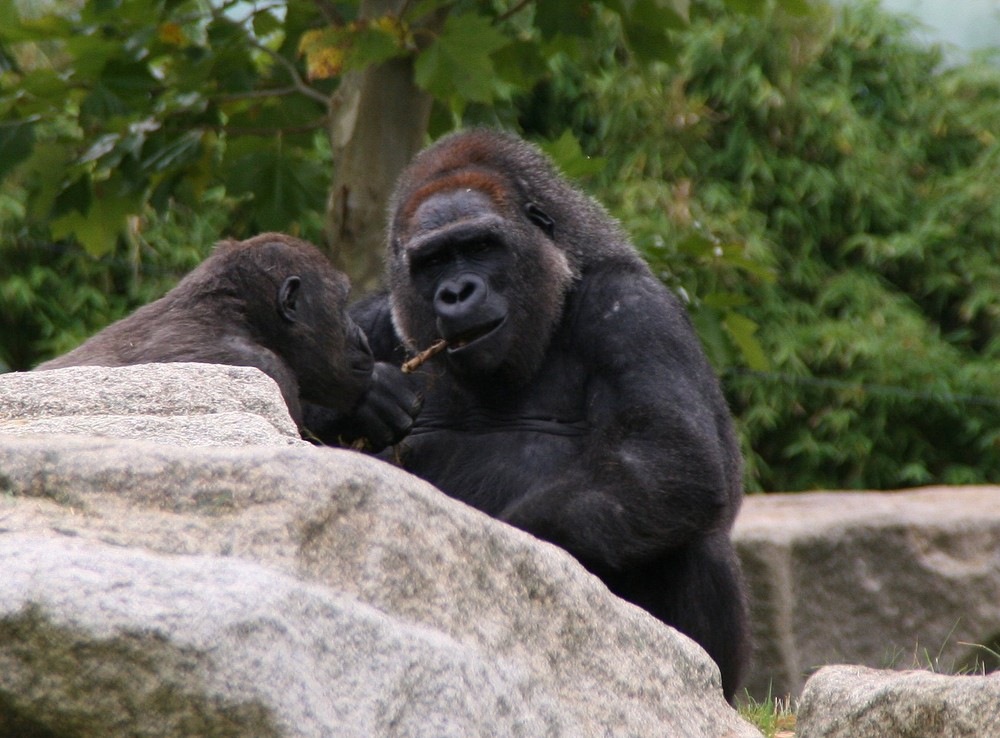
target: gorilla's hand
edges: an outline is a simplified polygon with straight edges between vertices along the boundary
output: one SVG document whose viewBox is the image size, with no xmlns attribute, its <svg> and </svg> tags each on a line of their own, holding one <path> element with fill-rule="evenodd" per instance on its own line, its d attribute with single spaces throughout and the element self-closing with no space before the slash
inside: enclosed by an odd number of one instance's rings
<svg viewBox="0 0 1000 738">
<path fill-rule="evenodd" d="M 371 451 L 379 451 L 399 441 L 409 433 L 423 401 L 414 391 L 410 381 L 398 367 L 379 361 L 374 367 L 371 387 L 354 412 L 354 418 L 358 431 L 357 436 L 367 439 Z"/>
<path fill-rule="evenodd" d="M 304 425 L 315 438 L 325 443 L 350 446 L 359 441 L 365 441 L 364 451 L 377 452 L 399 441 L 408 434 L 421 407 L 422 401 L 411 384 L 411 379 L 395 366 L 384 362 L 377 362 L 373 370 L 370 387 L 357 406 L 350 413 L 337 413 L 325 407 L 309 404 L 304 406 Z"/>
</svg>

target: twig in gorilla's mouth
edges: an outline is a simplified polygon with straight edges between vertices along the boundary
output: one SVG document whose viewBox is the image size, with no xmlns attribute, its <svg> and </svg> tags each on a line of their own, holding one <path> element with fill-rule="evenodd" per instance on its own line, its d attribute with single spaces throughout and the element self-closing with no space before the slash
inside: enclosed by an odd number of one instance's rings
<svg viewBox="0 0 1000 738">
<path fill-rule="evenodd" d="M 458 350 L 490 334 L 502 324 L 504 320 L 500 320 L 493 323 L 466 332 L 460 335 L 447 339 L 442 338 L 437 340 L 426 349 L 420 352 L 414 357 L 404 362 L 401 368 L 404 373 L 411 373 L 432 357 L 446 349 L 453 350 Z"/>
<path fill-rule="evenodd" d="M 430 346 L 402 364 L 401 369 L 403 373 L 411 373 L 421 366 L 425 362 L 448 347 L 448 340 L 441 338 L 436 341 Z"/>
</svg>

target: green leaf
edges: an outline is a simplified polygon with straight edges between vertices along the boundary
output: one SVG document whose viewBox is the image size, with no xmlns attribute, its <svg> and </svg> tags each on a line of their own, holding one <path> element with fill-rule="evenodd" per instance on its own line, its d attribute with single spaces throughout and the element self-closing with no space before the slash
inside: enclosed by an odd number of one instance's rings
<svg viewBox="0 0 1000 738">
<path fill-rule="evenodd" d="M 495 91 L 494 66 L 490 56 L 510 43 L 509 39 L 492 25 L 489 18 L 471 13 L 449 15 L 441 35 L 423 52 L 418 56 L 415 65 L 415 79 L 419 86 L 440 99 L 447 100 L 457 97 L 460 101 L 488 103 L 493 100 Z"/>
<path fill-rule="evenodd" d="M 73 59 L 73 70 L 76 79 L 87 80 L 100 76 L 110 60 L 116 58 L 120 58 L 123 52 L 121 40 L 104 38 L 99 32 L 91 30 L 91 32 L 79 34 L 68 34 L 65 39 L 66 49 Z"/>
<path fill-rule="evenodd" d="M 201 131 L 189 131 L 175 138 L 166 140 L 161 136 L 150 138 L 142 150 L 142 166 L 147 172 L 154 173 L 185 166 L 197 160 L 201 154 Z"/>
<path fill-rule="evenodd" d="M 10 34 L 20 27 L 20 16 L 16 3 L 7 1 L 8 2 L 0 2 L 0 39 L 10 40 Z"/>
<path fill-rule="evenodd" d="M 35 42 L 68 37 L 73 34 L 73 23 L 69 20 L 54 14 L 47 14 L 35 19 L 24 19 L 19 17 L 16 10 L 16 4 L 8 1 L 0 4 L 3 10 L 0 16 L 0 39 L 11 42 Z"/>
<path fill-rule="evenodd" d="M 126 115 L 131 109 L 123 100 L 108 87 L 102 83 L 97 83 L 81 104 L 80 110 L 81 116 L 90 118 L 98 122 L 105 123 L 112 118 Z"/>
<path fill-rule="evenodd" d="M 250 91 L 258 77 L 245 30 L 237 24 L 217 16 L 208 27 L 208 44 L 213 53 L 211 60 L 211 76 L 217 89 L 229 92 L 243 92 Z"/>
<path fill-rule="evenodd" d="M 290 224 L 301 218 L 305 212 L 323 209 L 328 179 L 325 170 L 316 163 L 275 146 L 269 149 L 262 149 L 259 145 L 248 153 L 238 157 L 228 168 L 226 182 L 228 190 L 235 194 L 248 193 L 253 195 L 251 222 L 257 230 L 287 230 Z"/>
<path fill-rule="evenodd" d="M 808 15 L 813 11 L 807 0 L 778 0 L 778 6 L 785 12 L 791 15 L 800 16 Z"/>
<path fill-rule="evenodd" d="M 67 87 L 66 81 L 59 76 L 53 69 L 38 69 L 28 73 L 20 82 L 20 88 L 31 96 L 44 99 L 49 98 L 63 98 Z"/>
<path fill-rule="evenodd" d="M 53 237 L 59 239 L 75 237 L 89 254 L 95 257 L 99 257 L 114 250 L 119 236 L 125 231 L 128 216 L 139 212 L 141 205 L 135 198 L 105 197 L 93 200 L 90 207 L 85 214 L 74 209 L 51 222 L 51 226 Z"/>
<path fill-rule="evenodd" d="M 559 35 L 586 37 L 592 33 L 594 10 L 593 4 L 576 0 L 546 0 L 535 4 L 535 23 L 541 32 L 544 38 L 549 39 Z"/>
<path fill-rule="evenodd" d="M 538 44 L 528 41 L 516 41 L 501 49 L 491 56 L 498 76 L 508 83 L 522 90 L 530 90 L 537 82 L 548 74 L 549 70 Z"/>
<path fill-rule="evenodd" d="M 66 178 L 66 173 L 76 156 L 75 148 L 68 144 L 50 141 L 43 146 L 35 146 L 30 157 L 22 166 L 26 180 L 32 182 L 28 203 L 28 214 L 30 219 L 40 221 L 48 219 Z"/>
<path fill-rule="evenodd" d="M 704 295 L 701 301 L 705 306 L 717 309 L 730 309 L 746 305 L 750 300 L 744 295 L 726 292 L 716 292 Z"/>
<path fill-rule="evenodd" d="M 566 129 L 559 138 L 554 141 L 541 143 L 540 146 L 545 153 L 552 158 L 567 177 L 576 178 L 598 173 L 603 171 L 606 165 L 606 160 L 602 157 L 589 157 L 583 152 L 579 142 L 568 128 Z"/>
<path fill-rule="evenodd" d="M 253 18 L 253 27 L 255 35 L 261 39 L 277 31 L 281 30 L 282 26 L 281 21 L 272 14 L 268 9 L 255 14 Z"/>
<path fill-rule="evenodd" d="M 75 180 L 70 184 L 59 191 L 53 205 L 53 215 L 58 217 L 73 212 L 84 214 L 88 211 L 91 205 L 93 195 L 92 182 L 89 175 L 84 175 Z"/>
<path fill-rule="evenodd" d="M 717 246 L 716 241 L 700 233 L 690 233 L 680 240 L 677 244 L 676 248 L 680 253 L 689 254 L 698 257 L 706 256 L 712 253 Z"/>
<path fill-rule="evenodd" d="M 641 61 L 670 60 L 676 57 L 676 52 L 666 32 L 684 28 L 687 23 L 687 6 L 686 2 L 680 8 L 668 0 L 639 0 L 632 4 L 624 19 L 624 30 L 631 49 Z"/>
<path fill-rule="evenodd" d="M 378 64 L 408 53 L 406 49 L 400 45 L 396 36 L 378 27 L 370 27 L 356 33 L 349 58 L 349 68 L 363 68 L 374 64 Z"/>
<path fill-rule="evenodd" d="M 627 21 L 634 24 L 643 24 L 652 29 L 665 30 L 681 30 L 688 24 L 690 3 L 686 0 L 636 0 L 629 4 L 626 14 Z"/>
<path fill-rule="evenodd" d="M 127 100 L 145 99 L 159 85 L 145 63 L 112 59 L 105 66 L 100 75 L 100 83 L 107 87 L 112 92 Z"/>
<path fill-rule="evenodd" d="M 720 321 L 717 310 L 703 309 L 691 312 L 691 319 L 696 328 L 698 336 L 713 366 L 718 369 L 732 364 L 732 353 L 731 342 L 727 341 L 726 334 Z"/>
<path fill-rule="evenodd" d="M 770 364 L 764 351 L 755 335 L 759 325 L 750 319 L 736 312 L 729 312 L 724 319 L 723 323 L 727 331 L 739 348 L 749 368 L 759 372 L 769 369 Z"/>
<path fill-rule="evenodd" d="M 299 53 L 306 56 L 308 73 L 311 79 L 325 79 L 338 76 L 346 70 L 366 68 L 409 53 L 403 41 L 408 31 L 394 16 L 384 16 L 376 19 L 306 31 L 300 39 Z"/>
<path fill-rule="evenodd" d="M 26 159 L 31 155 L 35 141 L 35 124 L 32 120 L 23 122 L 7 122 L 0 124 L 0 180 L 18 164 Z"/>
<path fill-rule="evenodd" d="M 725 0 L 726 6 L 734 11 L 748 15 L 762 17 L 767 6 L 767 0 Z"/>
<path fill-rule="evenodd" d="M 19 69 L 16 59 L 6 47 L 3 43 L 0 43 L 0 75 Z"/>
</svg>

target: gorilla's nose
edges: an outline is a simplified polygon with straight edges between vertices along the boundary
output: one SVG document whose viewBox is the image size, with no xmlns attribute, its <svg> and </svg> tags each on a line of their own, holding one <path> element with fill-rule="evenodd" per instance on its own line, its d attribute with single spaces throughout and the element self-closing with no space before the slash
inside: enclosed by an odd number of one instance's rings
<svg viewBox="0 0 1000 738">
<path fill-rule="evenodd" d="M 452 320 L 456 320 L 468 317 L 483 305 L 488 293 L 487 285 L 482 278 L 474 274 L 464 274 L 454 278 L 445 280 L 440 283 L 434 297 L 434 308 L 439 317 Z"/>
</svg>

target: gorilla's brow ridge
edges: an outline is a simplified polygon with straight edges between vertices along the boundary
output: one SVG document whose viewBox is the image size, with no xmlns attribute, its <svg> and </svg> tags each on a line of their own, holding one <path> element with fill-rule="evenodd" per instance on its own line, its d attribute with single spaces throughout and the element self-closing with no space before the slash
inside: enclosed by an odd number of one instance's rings
<svg viewBox="0 0 1000 738">
<path fill-rule="evenodd" d="M 504 207 L 510 201 L 509 192 L 496 173 L 475 169 L 464 169 L 445 173 L 420 187 L 407 198 L 404 210 L 405 219 L 409 220 L 423 201 L 435 194 L 446 191 L 462 189 L 473 189 L 485 193 L 499 207 Z"/>
</svg>

